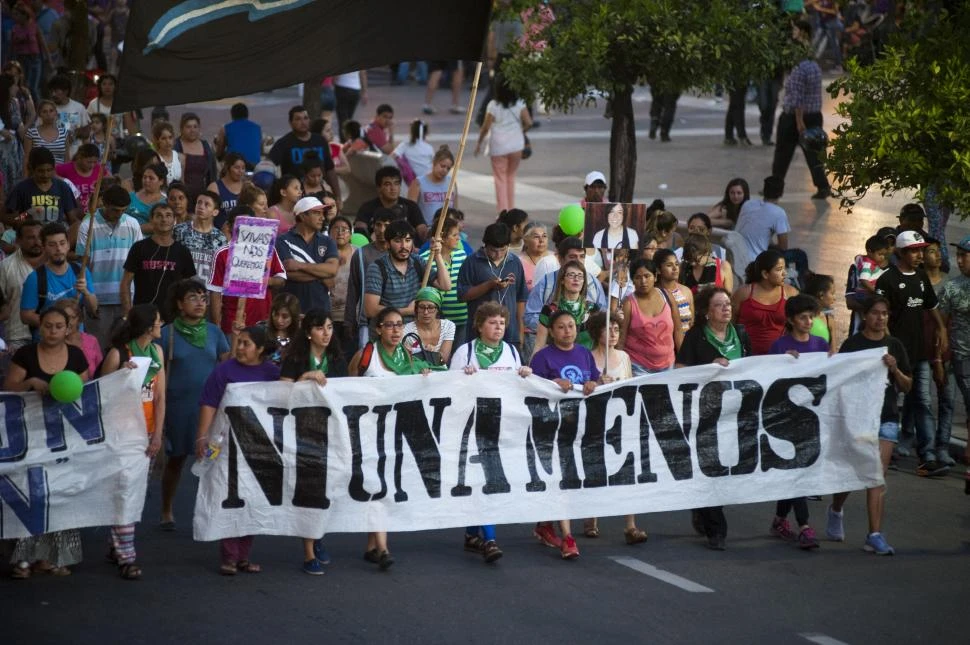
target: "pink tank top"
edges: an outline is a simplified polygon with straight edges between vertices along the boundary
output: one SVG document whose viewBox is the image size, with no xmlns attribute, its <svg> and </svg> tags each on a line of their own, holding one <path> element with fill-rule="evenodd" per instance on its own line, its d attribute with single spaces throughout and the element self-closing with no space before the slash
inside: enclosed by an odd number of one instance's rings
<svg viewBox="0 0 970 645">
<path fill-rule="evenodd" d="M 674 364 L 675 354 L 673 322 L 668 302 L 665 297 L 662 310 L 656 316 L 646 316 L 641 311 L 634 296 L 630 296 L 631 307 L 630 322 L 625 343 L 625 349 L 633 363 L 652 371 L 670 368 Z"/>
</svg>

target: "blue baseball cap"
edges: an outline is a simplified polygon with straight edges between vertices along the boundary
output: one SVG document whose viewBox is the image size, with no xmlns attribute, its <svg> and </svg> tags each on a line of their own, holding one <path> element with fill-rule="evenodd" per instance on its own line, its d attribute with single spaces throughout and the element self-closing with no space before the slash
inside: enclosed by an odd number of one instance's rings
<svg viewBox="0 0 970 645">
<path fill-rule="evenodd" d="M 970 235 L 963 237 L 959 242 L 950 244 L 953 246 L 960 250 L 967 252 L 970 252 Z"/>
</svg>

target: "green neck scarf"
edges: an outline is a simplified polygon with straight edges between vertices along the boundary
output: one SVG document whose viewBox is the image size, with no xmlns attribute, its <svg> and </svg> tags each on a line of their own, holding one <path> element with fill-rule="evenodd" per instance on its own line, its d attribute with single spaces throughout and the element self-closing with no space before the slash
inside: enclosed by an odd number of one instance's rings
<svg viewBox="0 0 970 645">
<path fill-rule="evenodd" d="M 584 322 L 584 318 L 586 307 L 586 302 L 583 297 L 579 297 L 577 300 L 571 301 L 567 300 L 564 298 L 560 298 L 558 305 L 559 309 L 567 311 L 572 315 L 578 326 Z"/>
<path fill-rule="evenodd" d="M 408 375 L 419 374 L 423 369 L 438 370 L 446 370 L 448 366 L 433 366 L 426 362 L 418 358 L 413 356 L 399 343 L 390 355 L 379 340 L 376 343 L 379 355 L 386 368 L 398 375 Z"/>
<path fill-rule="evenodd" d="M 150 342 L 146 348 L 142 349 L 138 344 L 136 340 L 133 340 L 128 343 L 127 347 L 132 357 L 144 357 L 150 359 L 149 369 L 144 380 L 143 385 L 147 385 L 151 383 L 161 368 L 161 358 L 158 354 L 155 344 Z"/>
<path fill-rule="evenodd" d="M 326 374 L 329 367 L 329 360 L 326 354 L 324 353 L 319 361 L 314 357 L 312 351 L 309 356 L 309 371 L 317 370 Z"/>
<path fill-rule="evenodd" d="M 724 357 L 731 361 L 742 357 L 742 347 L 734 324 L 728 324 L 725 337 L 723 341 L 716 336 L 709 325 L 705 325 L 704 330 L 706 340 Z"/>
<path fill-rule="evenodd" d="M 201 319 L 198 323 L 193 324 L 186 321 L 180 317 L 176 317 L 173 323 L 174 329 L 190 344 L 198 348 L 204 348 L 207 341 L 207 323 L 205 319 Z"/>
<path fill-rule="evenodd" d="M 501 356 L 504 348 L 501 340 L 497 346 L 491 346 L 477 338 L 474 341 L 474 351 L 480 368 L 487 369 L 497 361 Z"/>
</svg>

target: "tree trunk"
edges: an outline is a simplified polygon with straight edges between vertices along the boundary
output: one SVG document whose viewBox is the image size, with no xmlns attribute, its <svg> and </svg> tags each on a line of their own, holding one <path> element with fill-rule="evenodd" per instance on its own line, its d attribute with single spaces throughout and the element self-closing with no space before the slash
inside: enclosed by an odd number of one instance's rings
<svg viewBox="0 0 970 645">
<path fill-rule="evenodd" d="M 316 76 L 306 80 L 304 83 L 303 104 L 309 115 L 311 121 L 320 118 L 322 112 L 321 103 L 321 85 L 324 79 L 324 76 Z"/>
<path fill-rule="evenodd" d="M 84 75 L 90 56 L 92 44 L 89 40 L 88 17 L 86 3 L 76 0 L 72 3 L 66 3 L 67 7 L 71 9 L 68 36 L 69 48 L 68 57 L 64 62 L 69 71 L 72 84 L 72 96 L 76 99 L 83 100 L 85 92 L 85 79 Z"/>
<path fill-rule="evenodd" d="M 609 198 L 610 202 L 620 202 L 629 203 L 633 201 L 636 175 L 637 158 L 635 126 L 632 102 L 633 85 L 627 85 L 612 95 L 612 121 L 610 147 L 610 177 Z"/>
</svg>

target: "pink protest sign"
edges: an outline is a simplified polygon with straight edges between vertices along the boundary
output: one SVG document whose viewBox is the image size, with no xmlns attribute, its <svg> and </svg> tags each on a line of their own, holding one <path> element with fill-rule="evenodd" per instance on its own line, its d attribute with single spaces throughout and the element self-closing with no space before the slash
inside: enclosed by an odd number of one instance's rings
<svg viewBox="0 0 970 645">
<path fill-rule="evenodd" d="M 265 296 L 269 276 L 270 264 L 277 234 L 279 224 L 277 220 L 252 217 L 238 217 L 235 221 L 230 244 L 226 279 L 224 285 L 223 295 L 234 297 L 261 298 Z"/>
</svg>

